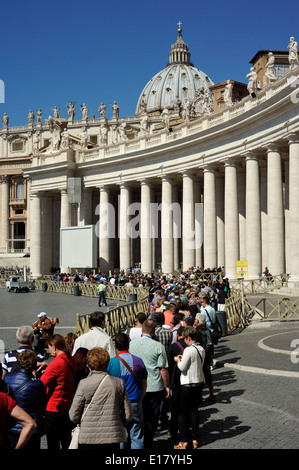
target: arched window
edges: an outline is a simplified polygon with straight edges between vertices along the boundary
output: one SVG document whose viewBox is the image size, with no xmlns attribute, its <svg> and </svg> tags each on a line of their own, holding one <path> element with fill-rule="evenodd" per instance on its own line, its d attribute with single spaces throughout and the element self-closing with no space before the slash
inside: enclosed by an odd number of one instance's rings
<svg viewBox="0 0 299 470">
<path fill-rule="evenodd" d="M 17 185 L 16 191 L 16 195 L 17 199 L 24 199 L 24 184 L 23 182 L 19 182 Z"/>
</svg>

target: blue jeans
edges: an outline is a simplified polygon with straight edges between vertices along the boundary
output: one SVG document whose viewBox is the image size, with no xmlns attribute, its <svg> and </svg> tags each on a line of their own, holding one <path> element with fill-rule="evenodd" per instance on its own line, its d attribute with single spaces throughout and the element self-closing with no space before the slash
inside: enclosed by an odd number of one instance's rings
<svg viewBox="0 0 299 470">
<path fill-rule="evenodd" d="M 120 449 L 144 449 L 144 435 L 143 416 L 143 412 L 142 399 L 136 402 L 131 402 L 132 407 L 133 411 L 133 419 L 126 427 L 128 434 L 128 439 L 126 443 L 120 443 Z"/>
</svg>

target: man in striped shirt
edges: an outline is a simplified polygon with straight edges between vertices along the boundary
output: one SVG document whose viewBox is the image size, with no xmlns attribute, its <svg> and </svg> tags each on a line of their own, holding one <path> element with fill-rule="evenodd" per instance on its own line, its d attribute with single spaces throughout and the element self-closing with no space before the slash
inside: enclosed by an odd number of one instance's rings
<svg viewBox="0 0 299 470">
<path fill-rule="evenodd" d="M 17 329 L 16 335 L 16 339 L 19 344 L 18 349 L 10 351 L 5 354 L 2 364 L 2 379 L 4 379 L 7 373 L 10 373 L 13 369 L 17 361 L 17 358 L 20 353 L 25 350 L 33 350 L 34 331 L 32 327 L 28 326 L 22 326 Z M 44 357 L 39 353 L 37 357 L 38 359 L 38 367 L 41 368 L 44 364 Z"/>
</svg>

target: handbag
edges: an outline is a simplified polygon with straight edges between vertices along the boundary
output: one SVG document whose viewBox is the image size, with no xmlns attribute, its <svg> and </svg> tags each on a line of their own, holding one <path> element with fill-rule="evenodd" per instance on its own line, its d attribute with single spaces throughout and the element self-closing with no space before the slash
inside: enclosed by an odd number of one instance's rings
<svg viewBox="0 0 299 470">
<path fill-rule="evenodd" d="M 142 387 L 140 383 L 136 377 L 134 372 L 124 359 L 122 358 L 118 355 L 117 358 L 122 362 L 132 375 L 139 386 L 141 389 Z"/>
<path fill-rule="evenodd" d="M 213 327 L 213 331 L 214 332 L 210 331 L 212 339 L 213 344 L 217 345 L 220 338 L 221 338 L 222 334 L 221 326 L 220 325 L 217 319 L 216 318 L 216 322 L 212 322 L 211 318 L 207 310 L 205 309 L 204 309 L 206 312 L 208 316 L 211 323 L 212 329 Z"/>
<path fill-rule="evenodd" d="M 99 385 L 90 402 L 83 414 L 80 421 L 72 431 L 72 436 L 71 441 L 69 447 L 69 449 L 78 449 L 79 440 L 80 428 L 81 422 L 82 422 L 87 411 L 93 401 L 101 386 L 107 377 L 109 377 L 109 375 L 106 375 Z"/>
</svg>

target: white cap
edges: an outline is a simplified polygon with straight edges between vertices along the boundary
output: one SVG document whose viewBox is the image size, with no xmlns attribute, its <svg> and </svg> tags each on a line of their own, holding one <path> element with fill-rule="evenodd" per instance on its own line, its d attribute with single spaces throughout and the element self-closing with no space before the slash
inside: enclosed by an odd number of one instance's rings
<svg viewBox="0 0 299 470">
<path fill-rule="evenodd" d="M 48 315 L 44 312 L 42 312 L 36 316 L 39 318 L 40 318 L 44 316 L 46 316 Z"/>
</svg>

